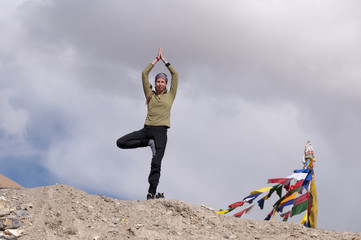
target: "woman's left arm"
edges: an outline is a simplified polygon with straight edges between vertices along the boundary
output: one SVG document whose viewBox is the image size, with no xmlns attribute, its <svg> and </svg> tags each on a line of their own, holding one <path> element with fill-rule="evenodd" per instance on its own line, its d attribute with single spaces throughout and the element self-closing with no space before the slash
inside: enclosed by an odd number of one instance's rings
<svg viewBox="0 0 361 240">
<path fill-rule="evenodd" d="M 170 90 L 169 90 L 171 94 L 175 97 L 177 92 L 178 82 L 178 74 L 177 72 L 170 63 L 167 62 L 166 65 L 171 74 L 171 85 Z"/>
<path fill-rule="evenodd" d="M 169 62 L 166 61 L 163 55 L 161 48 L 159 50 L 160 58 L 168 69 L 170 71 L 171 75 L 171 85 L 170 90 L 169 92 L 175 97 L 177 92 L 178 82 L 178 74 L 176 70 L 171 66 Z"/>
</svg>

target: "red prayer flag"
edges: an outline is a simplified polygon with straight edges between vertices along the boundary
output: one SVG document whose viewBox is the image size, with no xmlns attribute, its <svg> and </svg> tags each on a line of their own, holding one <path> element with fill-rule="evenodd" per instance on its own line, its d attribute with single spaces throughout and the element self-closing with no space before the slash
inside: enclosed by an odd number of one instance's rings
<svg viewBox="0 0 361 240">
<path fill-rule="evenodd" d="M 294 190 L 301 186 L 302 186 L 302 185 L 304 181 L 305 180 L 300 180 L 302 181 L 299 181 L 295 184 L 289 187 L 290 190 Z"/>
<path fill-rule="evenodd" d="M 241 217 L 243 214 L 247 209 L 245 209 L 241 211 L 233 215 L 233 216 L 237 217 Z"/>
<path fill-rule="evenodd" d="M 301 197 L 296 198 L 293 204 L 295 206 L 302 203 L 303 202 L 307 201 L 309 198 L 309 194 L 307 191 L 307 193 L 300 196 Z"/>
<path fill-rule="evenodd" d="M 290 179 L 286 178 L 275 178 L 273 179 L 268 179 L 268 183 L 278 183 L 282 184 Z"/>
<path fill-rule="evenodd" d="M 239 207 L 243 205 L 246 201 L 241 201 L 234 203 L 230 205 L 229 204 L 229 208 Z"/>
</svg>

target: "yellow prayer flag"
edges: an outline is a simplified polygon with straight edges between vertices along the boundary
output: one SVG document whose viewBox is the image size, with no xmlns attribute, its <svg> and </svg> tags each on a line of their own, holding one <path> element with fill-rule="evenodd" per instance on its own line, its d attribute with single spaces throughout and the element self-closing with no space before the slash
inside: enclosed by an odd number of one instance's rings
<svg viewBox="0 0 361 240">
<path fill-rule="evenodd" d="M 273 215 L 271 221 L 274 221 L 277 211 L 274 210 Z"/>
<path fill-rule="evenodd" d="M 317 195 L 315 181 L 313 178 L 311 181 L 310 189 L 310 193 L 312 197 L 312 202 L 311 206 L 312 206 L 310 210 L 309 217 L 309 224 L 311 228 L 317 228 L 317 215 L 318 211 L 317 200 Z"/>
<path fill-rule="evenodd" d="M 304 224 L 307 220 L 307 210 L 303 218 L 300 223 L 300 224 Z"/>
<path fill-rule="evenodd" d="M 215 213 L 219 214 L 224 214 L 229 212 L 228 208 L 227 210 L 220 210 Z"/>
<path fill-rule="evenodd" d="M 282 201 L 280 201 L 282 202 L 278 205 L 281 206 L 288 201 L 294 199 L 298 193 L 299 192 L 296 192 L 292 194 L 286 198 Z"/>
<path fill-rule="evenodd" d="M 266 187 L 264 188 L 263 188 L 253 191 L 250 193 L 251 195 L 259 193 L 263 193 L 273 188 L 274 187 Z"/>
</svg>

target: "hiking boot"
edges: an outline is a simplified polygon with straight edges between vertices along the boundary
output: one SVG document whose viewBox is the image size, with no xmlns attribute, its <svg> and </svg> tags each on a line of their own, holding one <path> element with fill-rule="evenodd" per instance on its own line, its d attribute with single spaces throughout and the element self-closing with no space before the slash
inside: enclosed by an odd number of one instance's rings
<svg viewBox="0 0 361 240">
<path fill-rule="evenodd" d="M 152 151 L 152 156 L 154 157 L 156 153 L 155 142 L 153 139 L 150 139 L 148 145 L 148 147 L 149 145 Z"/>
<path fill-rule="evenodd" d="M 148 199 L 146 200 L 154 199 L 154 194 L 150 193 L 148 193 L 146 197 Z"/>
<path fill-rule="evenodd" d="M 156 199 L 159 199 L 164 198 L 164 193 L 160 192 L 158 192 L 156 196 Z"/>
</svg>

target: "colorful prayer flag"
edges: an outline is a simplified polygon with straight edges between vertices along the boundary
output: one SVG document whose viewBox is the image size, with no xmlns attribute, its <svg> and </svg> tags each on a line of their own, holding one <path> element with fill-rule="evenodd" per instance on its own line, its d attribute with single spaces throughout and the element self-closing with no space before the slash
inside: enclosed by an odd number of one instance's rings
<svg viewBox="0 0 361 240">
<path fill-rule="evenodd" d="M 249 196 L 245 197 L 243 200 L 229 205 L 229 209 L 225 210 L 220 209 L 217 213 L 222 214 L 227 213 L 249 202 L 249 206 L 232 216 L 241 217 L 244 213 L 249 214 L 256 204 L 251 203 L 261 194 L 266 193 L 261 199 L 257 201 L 259 207 L 263 210 L 265 201 L 269 199 L 275 191 L 280 198 L 273 204 L 273 210 L 266 216 L 265 220 L 273 220 L 278 212 L 283 219 L 283 221 L 287 221 L 289 217 L 299 214 L 307 210 L 301 222 L 301 223 L 308 227 L 312 227 L 316 228 L 317 214 L 317 196 L 314 178 L 314 170 L 313 165 L 315 161 L 313 154 L 313 149 L 308 141 L 306 148 L 303 162 L 304 164 L 303 169 L 295 169 L 292 174 L 284 178 L 278 178 L 268 179 L 268 183 L 278 183 L 272 187 L 265 187 L 251 192 Z M 291 206 L 287 212 L 281 213 L 286 206 Z M 282 191 L 283 187 L 287 192 L 282 197 Z M 302 194 L 304 190 L 306 193 Z"/>
<path fill-rule="evenodd" d="M 295 199 L 293 208 L 292 208 L 290 216 L 291 217 L 295 215 L 297 215 L 301 213 L 306 210 L 307 210 L 308 207 L 309 193 L 305 193 L 307 194 L 302 195 L 296 199 Z"/>
<path fill-rule="evenodd" d="M 234 203 L 230 205 L 229 204 L 229 208 L 233 208 L 242 206 L 245 202 L 246 204 L 246 201 L 241 201 Z"/>
<path fill-rule="evenodd" d="M 274 209 L 266 216 L 267 217 L 263 220 L 267 220 L 267 221 L 271 219 L 272 215 L 273 215 Z"/>
<path fill-rule="evenodd" d="M 250 194 L 252 194 L 263 193 L 273 188 L 274 187 L 264 187 L 266 188 L 259 189 L 251 192 Z"/>
<path fill-rule="evenodd" d="M 250 203 L 252 203 L 254 199 L 258 197 L 261 193 L 255 193 L 257 194 L 252 194 L 244 198 L 243 201 Z"/>
<path fill-rule="evenodd" d="M 261 210 L 263 210 L 264 207 L 265 197 L 261 199 L 258 201 L 258 204 Z"/>
<path fill-rule="evenodd" d="M 285 221 L 284 222 L 288 220 L 290 213 L 290 211 L 289 211 L 285 213 L 285 215 L 280 214 L 282 215 L 279 216 L 283 217 L 283 220 L 281 221 Z"/>
<path fill-rule="evenodd" d="M 247 209 L 245 209 L 241 211 L 233 215 L 233 216 L 237 217 L 241 217 L 243 214 Z"/>
</svg>

